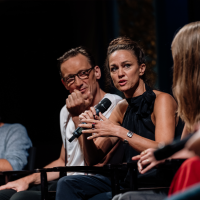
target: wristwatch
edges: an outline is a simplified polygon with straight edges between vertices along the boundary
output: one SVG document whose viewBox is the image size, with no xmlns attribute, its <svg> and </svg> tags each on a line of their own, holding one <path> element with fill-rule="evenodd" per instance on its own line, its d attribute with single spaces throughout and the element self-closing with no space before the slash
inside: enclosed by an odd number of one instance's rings
<svg viewBox="0 0 200 200">
<path fill-rule="evenodd" d="M 133 138 L 132 137 L 134 133 L 130 131 L 128 131 L 127 135 L 129 138 Z"/>
<path fill-rule="evenodd" d="M 131 138 L 132 138 L 132 137 L 134 133 L 130 131 L 128 131 L 127 134 L 128 137 Z M 127 141 L 125 138 L 123 142 L 127 144 L 128 143 L 128 139 Z"/>
</svg>

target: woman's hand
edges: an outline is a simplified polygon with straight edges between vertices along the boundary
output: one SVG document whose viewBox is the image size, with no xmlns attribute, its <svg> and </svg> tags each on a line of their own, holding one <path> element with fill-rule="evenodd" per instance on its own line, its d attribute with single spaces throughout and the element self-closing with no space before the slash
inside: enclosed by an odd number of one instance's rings
<svg viewBox="0 0 200 200">
<path fill-rule="evenodd" d="M 90 110 L 86 110 L 86 111 L 79 115 L 79 119 L 80 123 L 82 120 L 89 119 L 93 119 L 100 120 L 100 118 L 96 115 L 96 111 L 94 107 L 90 107 Z M 89 123 L 87 124 L 90 124 L 89 128 L 93 127 L 92 126 L 92 123 L 87 122 Z"/>
<path fill-rule="evenodd" d="M 84 122 L 88 124 L 79 124 L 79 127 L 87 128 L 89 130 L 83 130 L 82 133 L 95 133 L 95 134 L 87 138 L 90 139 L 90 140 L 99 137 L 116 136 L 117 136 L 120 126 L 116 125 L 111 122 L 105 117 L 100 113 L 99 114 L 101 120 L 102 118 L 102 121 L 96 120 L 90 118 L 90 119 L 83 116 L 81 120 L 81 122 Z"/>
<path fill-rule="evenodd" d="M 96 115 L 96 111 L 94 107 L 90 107 L 90 110 L 86 110 L 86 111 L 79 115 L 79 119 L 80 121 L 86 119 L 98 119 L 100 118 Z"/>
<path fill-rule="evenodd" d="M 151 148 L 148 149 L 142 152 L 141 153 L 140 155 L 132 157 L 132 160 L 139 160 L 137 164 L 138 166 L 138 171 L 142 174 L 146 173 L 149 170 L 155 166 L 159 164 L 164 162 L 166 160 L 157 161 L 154 156 L 154 151 L 157 149 Z"/>
</svg>

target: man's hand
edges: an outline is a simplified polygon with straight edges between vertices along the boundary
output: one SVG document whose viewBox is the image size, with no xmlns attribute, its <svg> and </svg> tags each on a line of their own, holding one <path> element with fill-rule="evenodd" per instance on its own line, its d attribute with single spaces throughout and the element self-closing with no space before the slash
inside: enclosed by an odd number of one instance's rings
<svg viewBox="0 0 200 200">
<path fill-rule="evenodd" d="M 66 100 L 66 106 L 69 112 L 72 116 L 72 117 L 77 116 L 78 116 L 82 113 L 91 105 L 93 98 L 93 97 L 89 90 L 87 94 L 83 94 L 79 91 L 77 90 L 73 90 L 75 91 L 71 93 Z"/>
<path fill-rule="evenodd" d="M 29 184 L 26 182 L 24 178 L 20 178 L 22 179 L 18 179 L 18 180 L 7 183 L 6 185 L 0 186 L 0 190 L 11 189 L 16 190 L 18 192 L 27 190 L 29 188 Z"/>
</svg>

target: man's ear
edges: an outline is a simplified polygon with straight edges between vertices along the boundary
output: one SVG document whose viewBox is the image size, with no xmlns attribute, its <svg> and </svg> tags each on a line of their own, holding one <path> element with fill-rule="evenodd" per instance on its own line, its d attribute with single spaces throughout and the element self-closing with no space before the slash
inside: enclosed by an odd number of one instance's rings
<svg viewBox="0 0 200 200">
<path fill-rule="evenodd" d="M 139 74 L 140 76 L 144 75 L 146 69 L 146 65 L 144 63 L 140 65 L 139 68 Z"/>
<path fill-rule="evenodd" d="M 95 66 L 94 69 L 95 76 L 98 81 L 101 77 L 101 71 L 99 67 L 100 66 Z"/>
</svg>

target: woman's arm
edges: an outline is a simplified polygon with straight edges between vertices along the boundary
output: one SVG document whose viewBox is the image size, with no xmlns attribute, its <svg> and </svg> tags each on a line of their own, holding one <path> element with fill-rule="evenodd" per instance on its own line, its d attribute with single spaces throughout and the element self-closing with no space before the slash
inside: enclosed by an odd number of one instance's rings
<svg viewBox="0 0 200 200">
<path fill-rule="evenodd" d="M 191 138 L 186 144 L 186 146 L 189 150 L 194 152 L 196 155 L 200 156 L 200 128 Z"/>
<path fill-rule="evenodd" d="M 115 118 L 111 118 L 107 119 L 105 117 L 100 114 L 100 116 L 103 121 L 98 121 L 90 119 L 91 120 L 87 119 L 83 120 L 83 122 L 89 123 L 95 123 L 95 130 L 84 130 L 83 133 L 90 133 L 95 132 L 96 134 L 88 138 L 91 139 L 99 137 L 113 136 L 118 137 L 122 140 L 126 139 L 129 143 L 129 145 L 135 149 L 136 151 L 141 152 L 148 148 L 157 148 L 158 143 L 169 143 L 173 140 L 175 132 L 176 119 L 175 114 L 176 108 L 177 106 L 175 100 L 170 95 L 163 93 L 159 93 L 155 101 L 154 106 L 154 110 L 152 114 L 152 120 L 155 125 L 155 141 L 145 138 L 134 133 L 131 139 L 127 135 L 128 130 L 116 124 L 111 120 Z M 86 124 L 82 124 L 81 127 L 91 128 Z"/>
<path fill-rule="evenodd" d="M 94 132 L 92 129 L 92 132 L 83 134 L 78 138 L 82 148 L 82 150 L 84 154 L 84 158 L 87 165 L 94 165 L 98 163 L 99 163 L 99 161 L 103 159 L 103 158 L 115 144 L 118 140 L 120 138 L 114 137 L 99 137 L 92 140 L 88 140 L 87 137 L 91 136 Z M 94 107 L 91 107 L 89 111 L 86 111 L 79 116 L 79 119 L 94 119 L 94 115 L 96 120 L 96 121 L 100 121 L 99 117 L 95 116 L 96 114 Z M 120 119 L 122 115 L 118 113 L 120 110 L 118 107 L 118 103 L 115 108 L 113 110 L 109 118 L 111 118 L 113 123 L 117 125 L 119 125 L 122 119 Z M 88 123 L 87 125 L 89 129 L 90 128 L 92 127 L 92 123 Z"/>
<path fill-rule="evenodd" d="M 175 132 L 175 128 L 178 122 L 178 117 L 176 116 L 177 104 L 172 96 L 168 94 L 164 93 L 159 93 L 157 96 L 157 97 L 154 104 L 154 109 L 153 113 L 152 120 L 155 125 L 155 139 L 157 143 L 162 143 L 167 144 L 174 140 Z"/>
<path fill-rule="evenodd" d="M 156 166 L 161 163 L 165 162 L 166 159 L 161 160 L 157 161 L 154 155 L 154 151 L 157 149 L 150 148 L 146 150 L 142 152 L 141 153 L 140 155 L 132 157 L 132 160 L 138 160 L 138 171 L 142 174 L 146 173 L 148 171 L 152 168 Z M 184 148 L 167 159 L 186 159 L 195 156 L 195 154 L 187 149 L 188 148 Z"/>
</svg>

